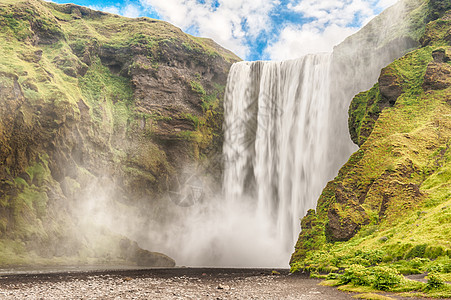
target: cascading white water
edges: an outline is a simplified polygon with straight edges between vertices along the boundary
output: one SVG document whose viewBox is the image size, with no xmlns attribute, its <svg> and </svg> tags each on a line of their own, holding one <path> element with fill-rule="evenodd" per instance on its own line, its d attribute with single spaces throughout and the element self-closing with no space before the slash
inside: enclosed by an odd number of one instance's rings
<svg viewBox="0 0 451 300">
<path fill-rule="evenodd" d="M 174 212 L 179 218 L 172 219 L 160 230 L 156 230 L 158 223 L 152 225 L 152 231 L 165 233 L 158 241 L 154 234 L 152 242 L 154 246 L 157 242 L 162 252 L 172 257 L 179 263 L 192 266 L 259 267 L 287 267 L 300 229 L 300 219 L 308 209 L 315 207 L 318 198 L 327 181 L 334 175 L 337 169 L 331 168 L 330 160 L 346 157 L 349 153 L 331 155 L 330 146 L 334 124 L 328 123 L 337 106 L 332 105 L 330 94 L 330 70 L 332 58 L 330 54 L 306 55 L 300 59 L 280 62 L 241 62 L 233 65 L 229 74 L 224 103 L 224 178 L 222 195 L 212 196 L 190 207 L 174 207 Z"/>
<path fill-rule="evenodd" d="M 332 175 L 327 163 L 330 138 L 328 120 L 331 113 L 330 96 L 330 73 L 331 55 L 327 54 L 307 55 L 301 59 L 279 62 L 241 62 L 233 65 L 229 75 L 225 98 L 225 130 L 224 153 L 225 158 L 224 189 L 225 202 L 237 204 L 249 200 L 254 207 L 255 221 L 269 223 L 267 235 L 271 236 L 287 262 L 300 230 L 300 219 L 309 208 L 314 208 L 321 191 Z"/>
</svg>

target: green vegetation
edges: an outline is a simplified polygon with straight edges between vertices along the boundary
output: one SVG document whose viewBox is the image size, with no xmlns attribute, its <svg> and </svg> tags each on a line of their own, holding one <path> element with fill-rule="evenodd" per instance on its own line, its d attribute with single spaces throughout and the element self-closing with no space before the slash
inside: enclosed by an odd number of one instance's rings
<svg viewBox="0 0 451 300">
<path fill-rule="evenodd" d="M 104 122 L 108 122 L 107 126 L 114 126 L 114 128 L 123 128 L 127 126 L 127 122 L 132 118 L 133 98 L 133 91 L 129 80 L 120 76 L 112 74 L 108 68 L 102 65 L 98 58 L 90 67 L 84 76 L 79 78 L 79 85 L 83 96 L 90 108 L 89 111 L 93 120 L 100 123 Z"/>
<path fill-rule="evenodd" d="M 359 299 L 374 300 L 394 300 L 394 298 L 388 297 L 383 295 L 371 293 L 363 293 L 365 294 L 361 294 L 353 296 L 353 298 Z"/>
<path fill-rule="evenodd" d="M 428 24 L 423 37 L 424 46 L 411 52 L 384 68 L 381 74 L 385 79 L 370 90 L 359 94 L 353 99 L 349 111 L 349 124 L 352 140 L 361 147 L 341 169 L 337 177 L 327 185 L 320 197 L 316 211 L 311 210 L 301 222 L 302 230 L 291 261 L 292 272 L 307 270 L 315 277 L 320 276 L 327 279 L 325 284 L 338 285 L 340 290 L 359 292 L 362 299 L 378 299 L 380 291 L 386 291 L 426 297 L 451 297 L 450 273 L 451 241 L 451 149 L 451 88 L 448 69 L 450 65 L 451 49 L 449 38 L 450 19 L 445 17 Z M 403 275 L 428 273 L 427 283 L 408 280 Z M 399 96 L 391 104 L 385 96 L 387 87 L 399 89 Z M 435 61 L 433 56 L 443 55 L 449 59 Z M 429 85 L 430 80 L 446 83 L 439 85 Z M 444 74 L 441 78 L 437 74 Z"/>
<path fill-rule="evenodd" d="M 201 95 L 204 96 L 206 95 L 206 93 L 202 85 L 198 81 L 194 80 L 190 82 L 191 87 L 192 91 Z"/>
<path fill-rule="evenodd" d="M 382 97 L 379 91 L 378 83 L 370 91 L 358 94 L 353 100 L 349 109 L 349 128 L 353 142 L 359 145 L 363 144 L 371 133 L 375 123 L 381 111 L 382 105 Z"/>
</svg>

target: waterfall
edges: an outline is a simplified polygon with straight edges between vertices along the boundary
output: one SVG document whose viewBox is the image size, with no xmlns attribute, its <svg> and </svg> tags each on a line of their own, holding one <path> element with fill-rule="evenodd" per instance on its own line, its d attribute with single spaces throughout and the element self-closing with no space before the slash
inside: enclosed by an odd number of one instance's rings
<svg viewBox="0 0 451 300">
<path fill-rule="evenodd" d="M 339 93 L 340 83 L 352 78 L 346 68 L 338 68 L 340 60 L 336 60 L 332 54 L 317 54 L 280 62 L 237 62 L 230 69 L 224 100 L 224 146 L 223 150 L 224 170 L 223 193 L 215 190 L 202 200 L 188 205 L 170 205 L 170 214 L 162 214 L 151 219 L 148 228 L 152 235 L 149 245 L 172 257 L 181 265 L 194 266 L 237 267 L 287 267 L 300 230 L 300 220 L 308 210 L 316 207 L 316 202 L 327 182 L 335 176 L 339 168 L 355 149 L 350 140 L 347 130 L 347 108 L 352 95 Z M 190 168 L 187 173 L 202 179 L 204 191 L 210 187 L 202 174 Z"/>
<path fill-rule="evenodd" d="M 328 162 L 332 137 L 329 122 L 333 107 L 330 103 L 330 78 L 331 54 L 306 55 L 305 56 L 299 59 L 279 62 L 240 62 L 233 65 L 230 71 L 224 100 L 225 128 L 224 152 L 225 162 L 223 191 L 225 200 L 231 207 L 239 207 L 239 203 L 247 202 L 253 209 L 255 221 L 269 224 L 267 233 L 280 249 L 284 260 L 288 261 L 300 230 L 300 218 L 304 216 L 308 209 L 315 208 L 317 199 L 328 180 L 337 172 L 328 168 Z"/>
</svg>

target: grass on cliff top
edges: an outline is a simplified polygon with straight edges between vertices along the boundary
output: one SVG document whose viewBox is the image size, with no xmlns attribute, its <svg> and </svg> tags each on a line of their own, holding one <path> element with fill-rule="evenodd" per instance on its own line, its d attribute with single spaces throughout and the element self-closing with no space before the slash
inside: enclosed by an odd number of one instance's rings
<svg viewBox="0 0 451 300">
<path fill-rule="evenodd" d="M 140 18 L 132 19 L 106 13 L 97 14 L 93 11 L 91 12 L 94 17 L 84 17 L 80 18 L 72 16 L 76 7 L 63 6 L 50 3 L 48 5 L 53 8 L 52 12 L 60 21 L 61 26 L 67 34 L 69 39 L 81 41 L 90 41 L 94 40 L 99 43 L 109 45 L 112 47 L 124 47 L 134 43 L 133 38 L 137 41 L 136 46 L 152 48 L 161 44 L 168 43 L 172 48 L 174 44 L 183 45 L 192 50 L 212 56 L 221 56 L 227 61 L 232 62 L 241 60 L 236 55 L 216 44 L 210 39 L 195 37 L 184 33 L 178 28 L 164 21 L 157 20 L 144 17 Z"/>
<path fill-rule="evenodd" d="M 209 39 L 195 37 L 184 33 L 178 28 L 166 22 L 145 17 L 133 19 L 107 13 L 95 11 L 87 8 L 69 4 L 63 5 L 36 0 L 21 0 L 17 1 L 7 0 L 0 0 L 0 11 L 3 21 L 0 19 L 3 31 L 8 27 L 11 31 L 10 36 L 24 40 L 32 35 L 27 21 L 37 17 L 47 30 L 57 31 L 66 38 L 68 43 L 73 47 L 83 47 L 102 44 L 115 48 L 125 48 L 131 45 L 147 48 L 151 50 L 157 46 L 165 43 L 171 47 L 184 45 L 190 49 L 199 53 L 204 53 L 210 56 L 220 56 L 229 62 L 242 60 L 228 50 L 221 47 Z M 157 55 L 156 51 L 153 55 Z"/>
</svg>

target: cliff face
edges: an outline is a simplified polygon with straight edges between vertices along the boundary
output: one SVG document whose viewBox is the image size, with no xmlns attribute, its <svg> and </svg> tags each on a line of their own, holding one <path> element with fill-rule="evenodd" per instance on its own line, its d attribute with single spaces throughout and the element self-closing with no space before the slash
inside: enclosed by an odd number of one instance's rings
<svg viewBox="0 0 451 300">
<path fill-rule="evenodd" d="M 350 131 L 352 139 L 356 133 L 348 130 L 347 113 L 351 99 L 358 93 L 371 88 L 377 80 L 381 69 L 398 58 L 421 45 L 419 41 L 424 31 L 425 26 L 436 10 L 434 3 L 441 1 L 417 0 L 401 0 L 372 20 L 368 24 L 355 34 L 349 37 L 343 42 L 335 47 L 332 55 L 331 74 L 339 74 L 331 78 L 331 93 L 333 100 L 330 104 L 336 113 L 328 119 L 333 125 L 329 135 L 339 137 L 347 136 Z M 336 138 L 331 146 L 326 146 L 329 150 L 327 164 L 330 171 L 329 179 L 332 179 L 340 168 L 347 160 L 352 153 L 356 151 L 356 147 L 348 139 Z"/>
<path fill-rule="evenodd" d="M 340 170 L 338 176 L 326 186 L 318 202 L 316 211 L 311 210 L 302 221 L 302 230 L 291 262 L 293 270 L 306 269 L 315 272 L 328 272 L 346 269 L 344 276 L 357 276 L 358 265 L 366 267 L 377 265 L 388 265 L 396 280 L 383 288 L 379 286 L 372 269 L 366 273 L 360 269 L 362 281 L 358 282 L 341 277 L 340 282 L 358 285 L 371 285 L 378 289 L 390 289 L 403 284 L 396 275 L 402 272 L 406 274 L 425 271 L 435 263 L 429 260 L 439 257 L 446 260 L 451 254 L 449 207 L 451 203 L 451 149 L 451 10 L 449 3 L 443 7 L 442 1 L 429 1 L 425 21 L 437 19 L 429 23 L 420 39 L 421 46 L 382 69 L 377 83 L 369 91 L 358 94 L 352 101 L 349 111 L 349 127 L 353 141 L 360 147 Z M 416 257 L 423 258 L 415 265 L 405 261 Z M 410 285 L 411 290 L 421 290 L 421 286 Z M 448 272 L 442 267 L 438 272 Z"/>
<path fill-rule="evenodd" d="M 89 198 L 95 203 L 107 198 L 107 204 L 123 209 L 138 207 L 145 209 L 155 206 L 163 194 L 170 188 L 187 165 L 209 165 L 210 157 L 221 151 L 222 106 L 220 105 L 229 67 L 240 58 L 209 40 L 190 36 L 167 23 L 146 18 L 130 19 L 104 13 L 73 5 L 58 5 L 37 0 L 10 1 L 2 0 L 0 4 L 0 200 L 0 232 L 1 238 L 0 263 L 29 263 L 32 257 L 80 257 L 99 259 L 108 255 L 120 259 L 135 259 L 142 254 L 136 245 L 107 233 L 110 239 L 100 242 L 103 236 L 87 236 L 80 227 L 97 221 L 92 219 L 85 222 L 81 208 Z M 208 167 L 215 177 L 220 179 L 220 167 Z M 136 254 L 133 258 L 128 257 L 130 251 Z"/>
</svg>

